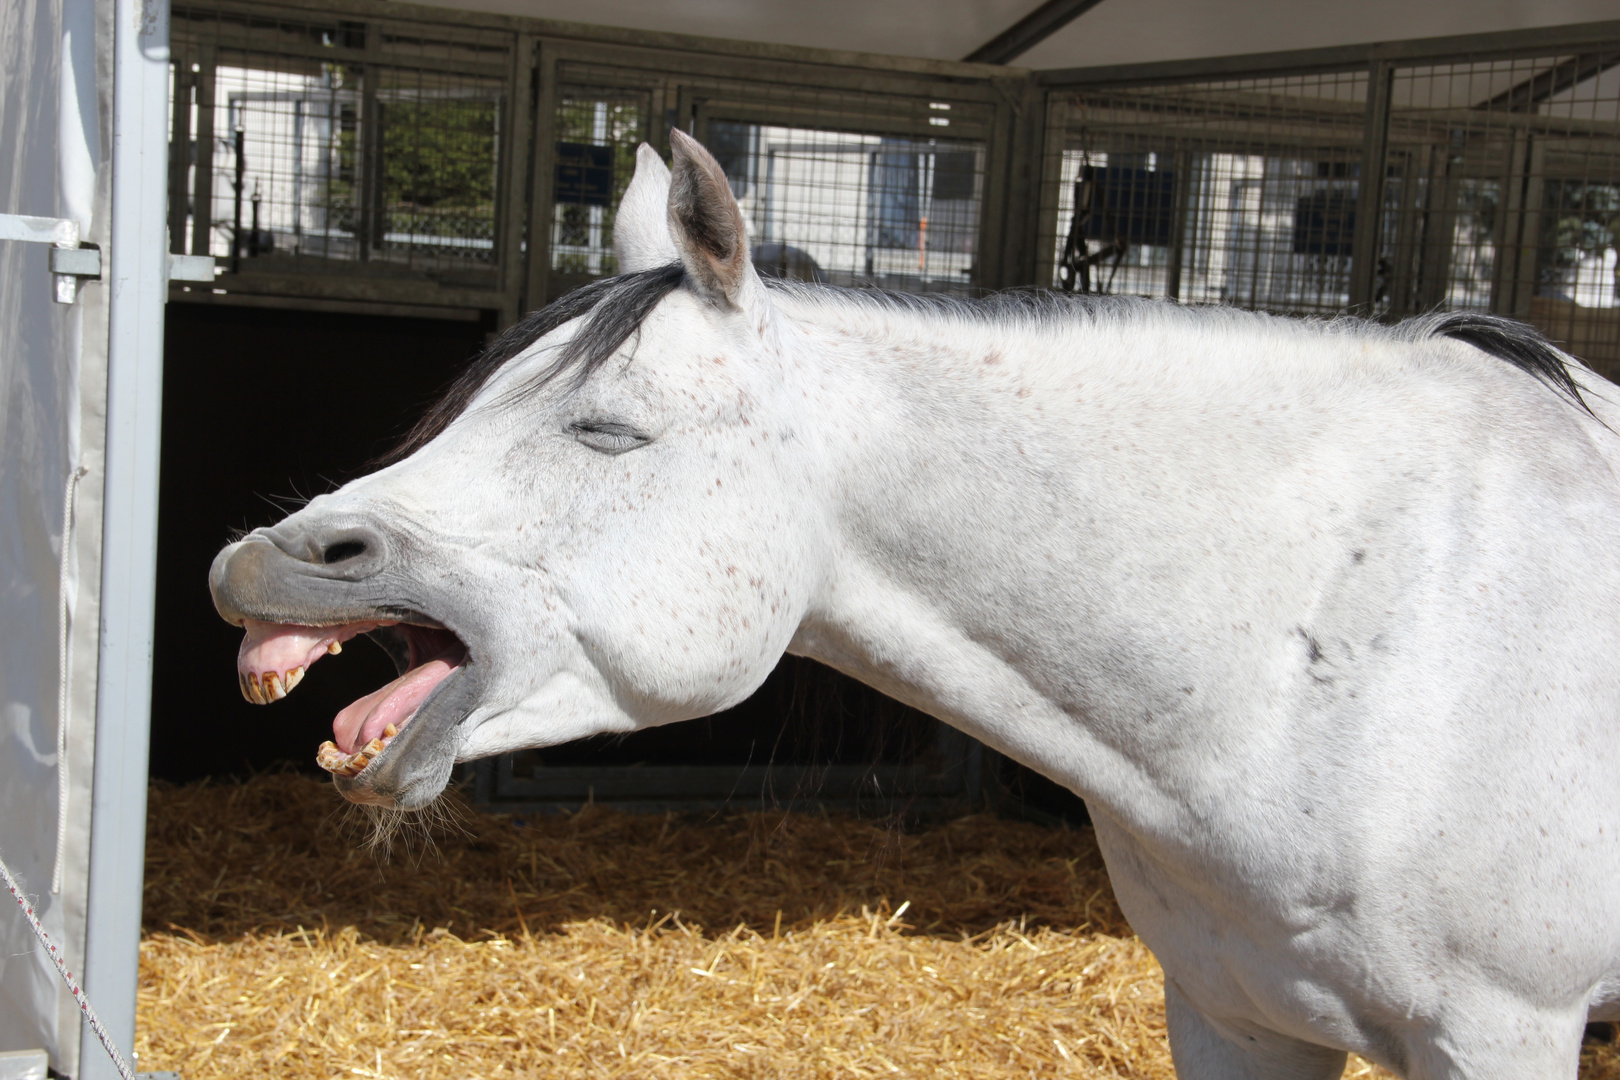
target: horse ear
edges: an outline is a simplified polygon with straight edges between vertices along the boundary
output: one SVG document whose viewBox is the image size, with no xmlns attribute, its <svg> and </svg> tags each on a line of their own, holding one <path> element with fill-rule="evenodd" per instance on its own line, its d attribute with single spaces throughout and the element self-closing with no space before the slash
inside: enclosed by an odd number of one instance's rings
<svg viewBox="0 0 1620 1080">
<path fill-rule="evenodd" d="M 745 223 L 721 166 L 700 143 L 677 128 L 671 132 L 673 163 L 668 205 L 669 230 L 690 279 L 715 301 L 733 307 L 743 307 L 743 295 L 754 279 Z"/>
<path fill-rule="evenodd" d="M 671 238 L 666 214 L 671 180 L 669 170 L 655 150 L 643 142 L 637 150 L 635 173 L 621 200 L 614 222 L 613 242 L 620 273 L 630 273 L 657 268 L 679 261 L 680 257 Z"/>
</svg>

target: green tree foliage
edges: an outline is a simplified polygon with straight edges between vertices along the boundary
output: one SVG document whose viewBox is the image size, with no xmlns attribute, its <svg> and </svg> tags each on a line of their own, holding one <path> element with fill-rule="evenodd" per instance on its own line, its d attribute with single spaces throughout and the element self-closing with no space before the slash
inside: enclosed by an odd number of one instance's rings
<svg viewBox="0 0 1620 1080">
<path fill-rule="evenodd" d="M 497 109 L 494 100 L 471 98 L 434 99 L 424 96 L 417 99 L 382 103 L 381 195 L 391 232 L 488 239 L 493 237 L 497 160 Z"/>
<path fill-rule="evenodd" d="M 1540 225 L 1539 282 L 1544 293 L 1560 291 L 1570 273 L 1583 257 L 1597 256 L 1616 245 L 1620 232 L 1620 186 L 1579 180 L 1547 180 L 1544 187 L 1544 202 Z"/>
</svg>

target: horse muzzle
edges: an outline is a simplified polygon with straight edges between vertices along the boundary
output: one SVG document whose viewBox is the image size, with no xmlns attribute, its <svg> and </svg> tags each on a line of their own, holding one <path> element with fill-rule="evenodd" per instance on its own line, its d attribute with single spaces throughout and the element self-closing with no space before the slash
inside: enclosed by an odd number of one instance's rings
<svg viewBox="0 0 1620 1080">
<path fill-rule="evenodd" d="M 333 775 L 339 791 L 353 802 L 410 810 L 429 804 L 447 784 L 459 744 L 459 724 L 478 703 L 483 677 L 462 638 L 426 611 L 397 562 L 398 542 L 366 524 L 292 528 L 287 523 L 258 531 L 220 551 L 211 568 L 208 584 L 221 618 L 248 631 L 237 662 L 245 698 L 266 705 L 290 694 L 310 663 L 341 650 L 341 643 L 360 633 L 373 637 L 395 661 L 401 677 L 343 710 L 334 721 L 334 742 L 324 744 L 316 760 Z"/>
</svg>

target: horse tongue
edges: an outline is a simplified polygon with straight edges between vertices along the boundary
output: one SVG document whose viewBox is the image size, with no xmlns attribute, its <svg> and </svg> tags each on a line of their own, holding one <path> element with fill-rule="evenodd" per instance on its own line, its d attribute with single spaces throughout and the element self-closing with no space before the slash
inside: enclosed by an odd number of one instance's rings
<svg viewBox="0 0 1620 1080">
<path fill-rule="evenodd" d="M 419 665 L 380 689 L 355 701 L 340 712 L 333 722 L 334 741 L 346 754 L 351 754 L 381 735 L 390 724 L 401 729 L 435 687 L 455 670 L 456 665 L 440 658 Z"/>
</svg>

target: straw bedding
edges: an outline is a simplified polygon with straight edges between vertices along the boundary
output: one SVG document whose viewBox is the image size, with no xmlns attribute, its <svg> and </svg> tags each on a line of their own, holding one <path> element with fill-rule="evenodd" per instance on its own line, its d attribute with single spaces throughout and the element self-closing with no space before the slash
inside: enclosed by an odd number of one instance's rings
<svg viewBox="0 0 1620 1080">
<path fill-rule="evenodd" d="M 977 815 L 914 832 L 868 821 L 781 814 L 637 818 L 592 808 L 575 815 L 524 820 L 463 814 L 430 851 L 396 851 L 389 860 L 361 851 L 328 784 L 281 774 L 238 785 L 157 787 L 152 790 L 137 1048 L 142 1069 L 178 1069 L 189 1080 L 358 1076 L 477 1080 L 501 1077 L 797 1078 L 890 1077 L 1171 1076 L 1159 969 L 1120 915 L 1089 832 L 1054 830 Z M 1589 1048 L 1581 1074 L 1589 1080 L 1620 1080 L 1620 1052 Z M 1387 1075 L 1353 1059 L 1348 1075 Z"/>
</svg>

